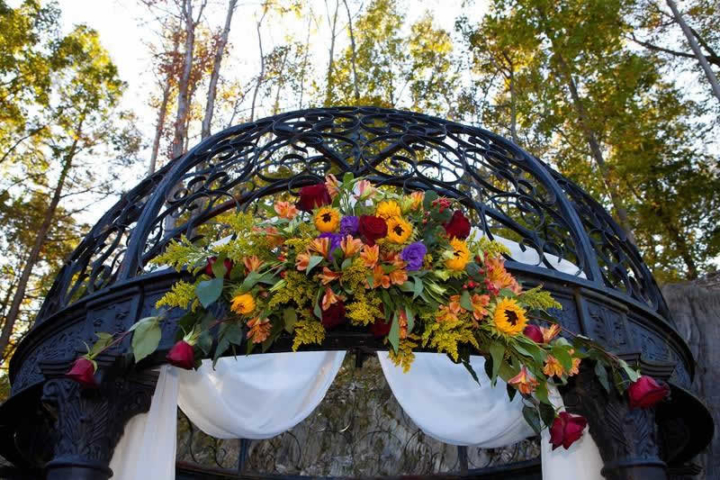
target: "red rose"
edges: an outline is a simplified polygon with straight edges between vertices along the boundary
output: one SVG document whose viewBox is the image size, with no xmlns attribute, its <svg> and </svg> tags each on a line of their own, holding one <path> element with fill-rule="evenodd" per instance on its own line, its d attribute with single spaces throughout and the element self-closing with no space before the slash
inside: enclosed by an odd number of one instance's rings
<svg viewBox="0 0 720 480">
<path fill-rule="evenodd" d="M 212 269 L 213 265 L 217 261 L 217 257 L 213 256 L 207 259 L 207 264 L 204 270 L 204 273 L 214 278 L 215 276 Z M 229 278 L 232 269 L 234 265 L 231 259 L 226 258 L 223 263 L 226 269 L 225 278 Z"/>
<path fill-rule="evenodd" d="M 374 246 L 376 241 L 383 238 L 387 235 L 387 224 L 383 218 L 374 216 L 362 215 L 359 220 L 359 231 L 362 237 L 364 237 L 366 243 L 370 246 Z"/>
<path fill-rule="evenodd" d="M 544 343 L 543 335 L 541 330 L 538 326 L 534 325 L 527 325 L 524 330 L 523 333 L 525 336 L 532 340 L 536 343 L 540 344 Z"/>
<path fill-rule="evenodd" d="M 321 322 L 324 327 L 329 330 L 337 327 L 345 323 L 346 323 L 345 310 L 344 305 L 342 301 L 338 301 L 333 304 L 326 310 L 322 312 L 322 317 Z"/>
<path fill-rule="evenodd" d="M 651 377 L 647 376 L 641 376 L 638 380 L 629 386 L 628 391 L 629 401 L 631 408 L 651 408 L 664 399 L 668 394 L 670 389 L 668 385 L 664 383 L 659 383 Z"/>
<path fill-rule="evenodd" d="M 190 344 L 183 340 L 179 340 L 171 349 L 166 356 L 167 361 L 174 366 L 188 370 L 193 369 L 195 365 L 193 348 Z"/>
<path fill-rule="evenodd" d="M 553 450 L 562 445 L 566 450 L 575 442 L 581 438 L 583 431 L 587 424 L 587 420 L 583 416 L 570 414 L 566 412 L 560 412 L 558 416 L 554 419 L 553 423 L 550 428 L 550 441 Z"/>
<path fill-rule="evenodd" d="M 376 337 L 382 338 L 388 335 L 390 331 L 392 324 L 391 322 L 382 321 L 377 318 L 373 324 L 372 322 L 370 329 L 372 334 Z"/>
<path fill-rule="evenodd" d="M 470 235 L 471 226 L 469 221 L 460 210 L 456 210 L 451 218 L 449 222 L 445 223 L 443 226 L 448 236 L 452 238 L 453 237 L 461 239 L 465 239 Z"/>
<path fill-rule="evenodd" d="M 81 357 L 76 359 L 72 367 L 65 375 L 68 378 L 79 383 L 80 384 L 85 387 L 96 388 L 98 385 L 94 377 L 95 367 L 92 361 L 85 357 Z"/>
<path fill-rule="evenodd" d="M 300 189 L 299 194 L 299 199 L 296 205 L 297 208 L 305 212 L 309 212 L 316 208 L 331 204 L 332 200 L 325 184 L 321 183 L 315 185 L 307 186 Z"/>
</svg>

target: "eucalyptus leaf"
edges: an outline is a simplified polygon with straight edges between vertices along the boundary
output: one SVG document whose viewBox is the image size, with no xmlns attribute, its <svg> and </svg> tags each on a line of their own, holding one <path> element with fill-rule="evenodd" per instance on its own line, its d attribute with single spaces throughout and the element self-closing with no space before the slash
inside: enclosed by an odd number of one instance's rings
<svg viewBox="0 0 720 480">
<path fill-rule="evenodd" d="M 460 300 L 460 306 L 466 310 L 473 312 L 473 308 L 469 291 L 465 290 L 464 290 L 462 294 Z"/>
<path fill-rule="evenodd" d="M 399 344 L 399 337 L 400 329 L 398 316 L 396 311 L 394 314 L 390 331 L 388 335 L 388 338 L 396 354 L 398 352 Z"/>
<path fill-rule="evenodd" d="M 505 352 L 505 346 L 499 343 L 492 343 L 489 348 L 489 352 L 493 360 L 491 380 L 495 382 L 500 369 L 501 364 L 503 360 Z"/>
<path fill-rule="evenodd" d="M 526 405 L 522 410 L 522 414 L 526 421 L 535 432 L 537 435 L 541 435 L 541 429 L 540 418 L 537 409 Z"/>
<path fill-rule="evenodd" d="M 134 332 L 131 344 L 136 364 L 143 359 L 154 352 L 158 347 L 162 334 L 157 317 L 152 321 L 148 321 L 137 327 Z"/>
<path fill-rule="evenodd" d="M 599 362 L 595 362 L 594 372 L 598 380 L 603 387 L 606 391 L 606 392 L 610 393 L 610 385 L 605 365 L 598 361 Z"/>
<path fill-rule="evenodd" d="M 552 424 L 555 418 L 555 410 L 552 405 L 549 405 L 545 403 L 541 403 L 538 408 L 539 408 L 540 417 L 545 425 L 549 428 Z"/>
<path fill-rule="evenodd" d="M 422 293 L 424 288 L 422 279 L 418 277 L 415 277 L 413 293 L 413 300 L 420 296 Z"/>
<path fill-rule="evenodd" d="M 308 275 L 312 269 L 316 266 L 321 262 L 322 262 L 323 258 L 322 256 L 312 255 L 310 258 L 306 271 L 306 275 Z"/>
<path fill-rule="evenodd" d="M 201 282 L 197 285 L 195 291 L 198 299 L 204 308 L 206 308 L 215 302 L 221 295 L 223 287 L 223 278 L 221 277 Z"/>
</svg>

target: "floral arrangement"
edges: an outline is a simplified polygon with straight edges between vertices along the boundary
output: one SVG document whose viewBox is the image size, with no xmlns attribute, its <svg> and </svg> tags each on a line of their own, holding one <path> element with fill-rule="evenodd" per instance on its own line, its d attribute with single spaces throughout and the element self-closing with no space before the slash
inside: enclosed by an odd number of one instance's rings
<svg viewBox="0 0 720 480">
<path fill-rule="evenodd" d="M 559 411 L 549 400 L 549 386 L 565 384 L 587 360 L 594 362 L 596 376 L 609 391 L 609 370 L 619 392 L 628 389 L 632 406 L 649 408 L 667 395 L 668 387 L 640 374 L 587 338 L 567 332 L 564 336 L 549 312 L 562 306 L 540 287 L 524 288 L 504 266 L 505 246 L 479 235 L 471 235 L 471 223 L 459 204 L 432 191 L 404 193 L 390 187 L 376 188 L 366 179 L 346 174 L 341 182 L 329 174 L 325 182 L 301 188 L 297 203 L 281 201 L 263 206 L 266 220 L 245 212 L 222 217 L 231 235 L 228 241 L 214 244 L 193 243 L 184 238 L 172 243 L 153 263 L 191 272 L 194 279 L 179 281 L 157 304 L 158 309 L 177 308 L 187 311 L 177 322 L 178 341 L 166 356 L 169 363 L 187 369 L 198 367 L 201 357 L 212 355 L 215 361 L 222 355 L 242 347 L 247 354 L 258 348 L 265 351 L 282 335 L 292 335 L 294 351 L 306 344 L 322 344 L 328 330 L 339 328 L 363 328 L 388 343 L 390 359 L 406 371 L 411 368 L 416 348 L 444 353 L 466 367 L 475 380 L 479 381 L 469 362 L 471 355 L 484 355 L 486 374 L 494 384 L 499 377 L 507 383 L 510 400 L 519 392 L 525 398 L 524 417 L 539 432 L 543 424 L 550 429 L 552 446 L 567 448 L 580 437 L 588 421 L 580 416 Z M 76 361 L 68 376 L 88 385 L 94 385 L 94 357 L 132 332 L 132 348 L 137 362 L 156 351 L 160 338 L 159 322 L 168 321 L 165 313 L 136 322 L 132 329 L 115 336 L 103 333 L 87 354 Z"/>
</svg>

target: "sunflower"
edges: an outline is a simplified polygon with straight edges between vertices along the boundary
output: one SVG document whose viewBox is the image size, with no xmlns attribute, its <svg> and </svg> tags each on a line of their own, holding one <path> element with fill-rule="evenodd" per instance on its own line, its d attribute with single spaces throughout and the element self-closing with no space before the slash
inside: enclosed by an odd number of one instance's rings
<svg viewBox="0 0 720 480">
<path fill-rule="evenodd" d="M 465 241 L 455 238 L 450 241 L 453 252 L 452 256 L 445 261 L 445 264 L 448 269 L 456 271 L 462 271 L 470 260 L 470 252 Z"/>
<path fill-rule="evenodd" d="M 513 299 L 508 298 L 504 298 L 496 305 L 493 317 L 494 325 L 497 331 L 502 334 L 512 336 L 516 336 L 522 332 L 527 324 L 527 320 L 524 309 Z"/>
<path fill-rule="evenodd" d="M 378 204 L 376 211 L 376 216 L 380 217 L 387 220 L 393 217 L 399 217 L 401 214 L 401 209 L 397 202 L 388 200 L 389 201 L 383 201 Z"/>
<path fill-rule="evenodd" d="M 325 233 L 329 233 L 337 231 L 340 225 L 340 213 L 336 209 L 329 207 L 321 207 L 314 216 L 314 223 L 318 231 Z"/>
<path fill-rule="evenodd" d="M 413 229 L 411 224 L 398 216 L 390 218 L 387 222 L 387 238 L 391 243 L 401 244 L 405 243 L 411 236 Z"/>
<path fill-rule="evenodd" d="M 236 295 L 232 300 L 231 310 L 236 313 L 241 315 L 245 315 L 251 313 L 255 308 L 255 303 L 254 299 L 251 294 L 247 293 L 246 294 Z"/>
</svg>

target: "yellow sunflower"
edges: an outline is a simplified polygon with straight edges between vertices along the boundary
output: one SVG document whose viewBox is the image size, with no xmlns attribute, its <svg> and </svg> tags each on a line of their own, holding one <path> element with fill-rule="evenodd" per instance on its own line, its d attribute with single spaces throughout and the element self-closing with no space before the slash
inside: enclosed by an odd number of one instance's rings
<svg viewBox="0 0 720 480">
<path fill-rule="evenodd" d="M 470 252 L 465 241 L 455 238 L 450 241 L 450 245 L 453 250 L 453 256 L 447 259 L 445 262 L 446 267 L 451 270 L 458 271 L 462 271 L 470 260 Z"/>
<path fill-rule="evenodd" d="M 383 218 L 387 220 L 393 217 L 399 217 L 401 214 L 401 209 L 397 202 L 393 201 L 383 201 L 378 204 L 376 211 L 376 216 Z"/>
<path fill-rule="evenodd" d="M 231 310 L 236 313 L 241 315 L 245 315 L 251 313 L 255 308 L 255 303 L 254 299 L 251 294 L 247 293 L 246 294 L 236 295 L 232 300 Z"/>
<path fill-rule="evenodd" d="M 318 231 L 325 233 L 329 233 L 337 231 L 340 225 L 340 213 L 336 209 L 329 207 L 323 207 L 318 209 L 314 217 L 314 223 Z"/>
<path fill-rule="evenodd" d="M 411 236 L 413 229 L 411 224 L 400 217 L 396 216 L 391 218 L 387 221 L 387 238 L 391 243 L 401 244 L 405 243 Z"/>
<path fill-rule="evenodd" d="M 497 331 L 505 335 L 516 336 L 524 331 L 527 321 L 524 309 L 513 299 L 507 298 L 503 298 L 496 306 L 493 317 L 493 322 Z"/>
</svg>

